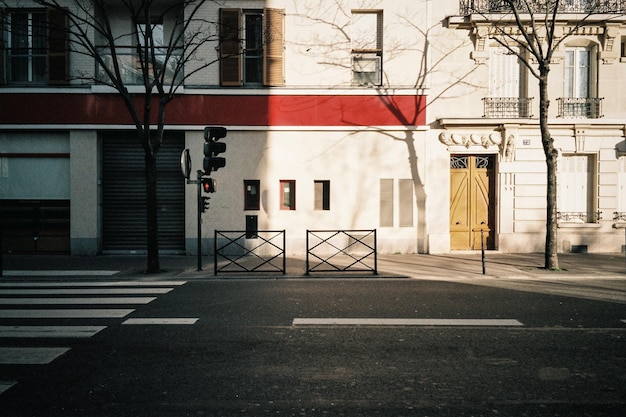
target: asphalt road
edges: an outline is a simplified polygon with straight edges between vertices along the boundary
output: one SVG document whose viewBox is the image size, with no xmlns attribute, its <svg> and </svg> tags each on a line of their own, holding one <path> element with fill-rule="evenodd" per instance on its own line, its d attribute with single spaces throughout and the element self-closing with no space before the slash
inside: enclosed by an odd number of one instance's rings
<svg viewBox="0 0 626 417">
<path fill-rule="evenodd" d="M 0 416 L 451 416 L 594 416 L 626 416 L 626 304 L 578 297 L 457 282 L 428 280 L 372 279 L 320 279 L 198 280 L 175 285 L 160 283 L 81 285 L 20 284 L 0 286 L 0 388 Z M 46 363 L 29 364 L 27 359 L 41 348 L 53 357 Z M 55 333 L 78 327 L 92 336 L 79 337 Z M 22 335 L 10 332 L 33 330 L 45 325 L 50 333 Z M 112 313 L 107 317 L 79 316 L 85 310 Z M 126 310 L 130 313 L 114 317 L 113 310 Z M 69 311 L 79 317 L 61 317 Z"/>
</svg>

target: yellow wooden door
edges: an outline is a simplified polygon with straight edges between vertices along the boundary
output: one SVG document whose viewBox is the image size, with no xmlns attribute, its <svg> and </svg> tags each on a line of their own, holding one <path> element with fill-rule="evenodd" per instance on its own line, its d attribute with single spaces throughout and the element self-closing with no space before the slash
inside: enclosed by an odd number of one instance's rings
<svg viewBox="0 0 626 417">
<path fill-rule="evenodd" d="M 494 249 L 494 209 L 493 205 L 494 191 L 494 157 L 490 155 L 452 155 L 451 160 L 450 181 L 450 241 L 452 250 L 476 250 L 481 248 L 481 230 L 482 228 L 486 249 Z"/>
</svg>

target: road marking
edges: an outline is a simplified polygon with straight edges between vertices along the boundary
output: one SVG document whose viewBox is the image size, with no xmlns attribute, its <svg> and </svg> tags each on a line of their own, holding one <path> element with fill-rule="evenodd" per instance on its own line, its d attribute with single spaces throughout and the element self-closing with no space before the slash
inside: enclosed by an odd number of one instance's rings
<svg viewBox="0 0 626 417">
<path fill-rule="evenodd" d="M 45 338 L 49 337 L 56 338 L 90 338 L 107 327 L 105 326 L 0 326 L 0 338 Z"/>
<path fill-rule="evenodd" d="M 16 384 L 18 382 L 10 381 L 0 381 L 0 394 L 7 390 Z"/>
<path fill-rule="evenodd" d="M 65 288 L 54 288 L 42 289 L 38 288 L 34 289 L 0 289 L 0 295 L 66 295 L 74 294 L 83 295 L 105 294 L 109 295 L 126 294 L 165 294 L 173 290 L 173 288 L 138 288 L 134 289 L 130 288 Z"/>
<path fill-rule="evenodd" d="M 198 320 L 198 318 L 130 318 L 121 323 L 127 325 L 191 325 L 195 324 Z"/>
<path fill-rule="evenodd" d="M 514 319 L 418 319 L 396 318 L 296 318 L 292 321 L 294 326 L 303 325 L 359 325 L 382 326 L 523 326 L 522 323 Z"/>
<path fill-rule="evenodd" d="M 620 320 L 624 323 L 626 323 L 626 319 L 624 319 Z"/>
<path fill-rule="evenodd" d="M 4 319 L 11 318 L 48 318 L 52 319 L 61 318 L 123 318 L 135 311 L 134 309 L 0 309 L 0 318 Z"/>
<path fill-rule="evenodd" d="M 18 287 L 22 288 L 35 287 L 132 287 L 155 286 L 179 286 L 184 285 L 187 281 L 86 281 L 82 282 L 6 282 L 0 283 L 0 287 Z"/>
<path fill-rule="evenodd" d="M 48 364 L 58 357 L 70 350 L 70 348 L 60 347 L 7 347 L 0 347 L 0 364 L 23 365 L 27 365 Z M 3 390 L 0 387 L 0 392 Z"/>
<path fill-rule="evenodd" d="M 147 304 L 156 299 L 156 297 L 111 297 L 107 298 L 94 297 L 90 298 L 0 298 L 0 305 L 35 305 L 68 304 L 72 305 L 81 304 L 87 305 L 104 304 Z"/>
<path fill-rule="evenodd" d="M 26 277 L 45 276 L 111 276 L 118 273 L 120 271 L 106 270 L 7 270 L 3 272 L 4 276 Z"/>
</svg>

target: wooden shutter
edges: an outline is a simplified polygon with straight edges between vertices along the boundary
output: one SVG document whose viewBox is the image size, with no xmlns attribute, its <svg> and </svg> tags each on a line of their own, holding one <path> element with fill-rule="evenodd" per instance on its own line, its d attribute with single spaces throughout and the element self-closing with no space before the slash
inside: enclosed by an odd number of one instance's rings
<svg viewBox="0 0 626 417">
<path fill-rule="evenodd" d="M 264 85 L 269 86 L 285 86 L 284 73 L 284 19 L 285 13 L 283 9 L 275 9 L 265 8 L 264 13 L 265 43 L 263 52 L 264 54 L 264 72 L 263 70 Z"/>
<path fill-rule="evenodd" d="M 220 35 L 220 84 L 223 86 L 242 86 L 242 70 L 241 66 L 242 56 L 241 46 L 242 12 L 240 8 L 228 9 L 220 9 L 219 27 Z"/>
<path fill-rule="evenodd" d="M 48 40 L 47 62 L 48 84 L 68 84 L 69 56 L 69 45 L 68 24 L 67 11 L 49 8 L 47 20 L 48 22 Z"/>
<path fill-rule="evenodd" d="M 508 48 L 500 47 L 490 47 L 489 78 L 489 93 L 490 97 L 509 98 L 515 98 L 520 97 L 520 63 L 518 55 L 511 53 Z M 513 48 L 518 54 L 519 48 Z"/>
<path fill-rule="evenodd" d="M 4 21 L 5 16 L 3 11 L 4 10 L 0 9 L 0 84 L 5 84 L 5 76 L 4 55 L 5 51 L 4 50 Z"/>
</svg>

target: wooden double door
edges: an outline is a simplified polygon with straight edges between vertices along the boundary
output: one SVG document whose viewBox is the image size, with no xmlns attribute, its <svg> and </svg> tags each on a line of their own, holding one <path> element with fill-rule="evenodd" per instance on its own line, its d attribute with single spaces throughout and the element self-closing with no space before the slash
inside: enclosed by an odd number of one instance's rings
<svg viewBox="0 0 626 417">
<path fill-rule="evenodd" d="M 495 249 L 495 155 L 451 155 L 450 162 L 450 238 L 451 250 L 481 250 L 481 229 L 486 249 Z"/>
</svg>

